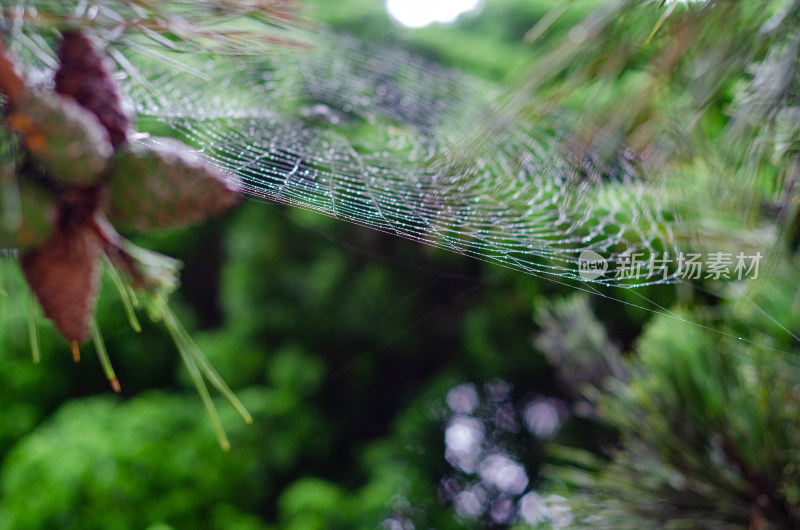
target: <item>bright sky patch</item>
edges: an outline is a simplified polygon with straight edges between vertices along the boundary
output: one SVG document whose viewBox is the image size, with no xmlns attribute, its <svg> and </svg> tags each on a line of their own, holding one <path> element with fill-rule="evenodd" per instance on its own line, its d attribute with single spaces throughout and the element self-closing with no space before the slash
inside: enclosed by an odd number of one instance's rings
<svg viewBox="0 0 800 530">
<path fill-rule="evenodd" d="M 418 28 L 434 23 L 451 23 L 461 14 L 474 10 L 481 4 L 481 0 L 387 0 L 386 4 L 388 13 L 403 26 Z"/>
</svg>

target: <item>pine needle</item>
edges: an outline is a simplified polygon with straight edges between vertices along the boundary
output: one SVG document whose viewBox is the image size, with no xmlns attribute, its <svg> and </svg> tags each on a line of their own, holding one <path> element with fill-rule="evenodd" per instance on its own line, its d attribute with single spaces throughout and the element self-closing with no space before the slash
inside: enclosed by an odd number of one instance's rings
<svg viewBox="0 0 800 530">
<path fill-rule="evenodd" d="M 655 26 L 643 44 L 649 45 L 655 36 L 668 18 L 671 14 L 676 4 L 674 3 L 669 5 L 666 10 L 662 15 L 657 22 Z"/>
<path fill-rule="evenodd" d="M 247 424 L 252 424 L 254 420 L 244 405 L 226 383 L 207 359 L 188 333 L 175 316 L 171 313 L 171 318 L 175 321 L 177 328 L 194 359 L 205 376 L 212 385 L 227 399 L 240 415 Z M 172 311 L 167 307 L 167 311 Z"/>
<path fill-rule="evenodd" d="M 156 299 L 154 301 L 175 344 L 184 362 L 203 403 L 211 422 L 220 447 L 227 452 L 230 448 L 230 444 L 210 395 L 207 387 L 188 345 L 180 331 L 181 326 L 176 317 L 162 300 Z"/>
<path fill-rule="evenodd" d="M 32 360 L 33 364 L 38 365 L 41 361 L 41 353 L 36 312 L 35 306 L 36 302 L 32 293 L 29 293 L 28 306 L 28 327 L 31 350 Z"/>
<path fill-rule="evenodd" d="M 226 398 L 237 411 L 247 424 L 252 424 L 253 419 L 244 405 L 226 383 L 207 359 L 169 307 L 165 303 L 162 309 L 168 314 L 164 315 L 173 322 L 177 332 L 180 336 L 188 351 L 193 357 L 199 368 L 208 381 Z"/>
<path fill-rule="evenodd" d="M 133 292 L 123 280 L 109 258 L 105 255 L 106 270 L 108 274 L 115 286 L 120 296 L 128 321 L 132 328 L 136 333 L 140 333 L 142 329 L 139 321 L 135 313 L 135 307 L 138 307 L 138 301 Z"/>
<path fill-rule="evenodd" d="M 2 260 L 0 260 L 0 297 L 8 298 L 8 293 L 3 286 L 2 281 L 3 276 L 2 271 Z"/>
<path fill-rule="evenodd" d="M 91 334 L 95 349 L 106 376 L 111 386 L 115 393 L 121 393 L 121 387 L 109 358 L 106 348 L 98 327 L 96 320 L 93 319 L 91 325 Z"/>
</svg>

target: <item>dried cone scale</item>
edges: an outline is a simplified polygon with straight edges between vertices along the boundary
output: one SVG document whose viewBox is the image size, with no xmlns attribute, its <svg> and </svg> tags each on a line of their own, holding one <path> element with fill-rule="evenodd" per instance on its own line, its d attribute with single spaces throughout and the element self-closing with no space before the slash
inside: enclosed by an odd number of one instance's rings
<svg viewBox="0 0 800 530">
<path fill-rule="evenodd" d="M 106 132 L 95 116 L 72 100 L 50 92 L 27 91 L 17 100 L 8 121 L 9 126 L 23 134 L 23 142 L 28 151 L 47 171 L 52 178 L 68 184 L 81 185 L 94 184 L 105 169 L 113 152 Z"/>
<path fill-rule="evenodd" d="M 82 223 L 76 226 L 60 229 L 40 248 L 23 254 L 21 261 L 27 282 L 37 298 L 46 317 L 52 320 L 56 327 L 65 339 L 70 342 L 83 342 L 88 338 L 99 282 L 99 260 L 102 250 L 101 242 L 90 225 Z"/>
<path fill-rule="evenodd" d="M 112 144 L 115 148 L 126 142 L 131 122 L 130 117 L 124 108 L 117 84 L 112 75 L 113 68 L 92 37 L 81 31 L 66 31 L 63 35 L 58 51 L 60 66 L 55 76 L 55 88 L 58 93 L 70 97 L 83 107 L 93 113 L 108 132 Z"/>
<path fill-rule="evenodd" d="M 167 138 L 154 138 L 152 146 L 128 146 L 118 149 L 109 178 L 110 201 L 108 211 L 109 220 L 114 224 L 137 230 L 178 227 L 202 221 L 226 211 L 240 201 L 239 195 L 229 182 L 227 176 L 206 162 L 200 154 L 179 141 Z"/>
</svg>

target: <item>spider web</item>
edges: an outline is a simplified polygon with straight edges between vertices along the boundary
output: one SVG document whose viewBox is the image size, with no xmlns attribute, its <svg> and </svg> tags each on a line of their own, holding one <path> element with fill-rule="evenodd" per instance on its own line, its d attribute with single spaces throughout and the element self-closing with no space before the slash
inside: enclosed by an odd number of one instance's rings
<svg viewBox="0 0 800 530">
<path fill-rule="evenodd" d="M 622 151 L 606 156 L 578 156 L 568 148 L 569 119 L 529 119 L 502 115 L 495 102 L 496 87 L 398 50 L 369 46 L 346 36 L 320 33 L 305 36 L 300 45 L 278 49 L 268 57 L 232 59 L 181 56 L 182 67 L 135 54 L 127 56 L 136 67 L 126 86 L 140 119 L 140 129 L 177 137 L 201 150 L 210 161 L 227 172 L 245 194 L 318 211 L 333 217 L 525 272 L 609 285 L 632 286 L 677 281 L 676 269 L 667 265 L 680 253 L 673 235 L 674 221 L 657 202 L 658 188 L 641 177 L 635 158 Z M 586 276 L 585 261 L 602 260 L 609 269 L 604 275 Z"/>
<path fill-rule="evenodd" d="M 158 136 L 174 136 L 196 147 L 245 194 L 306 209 L 551 280 L 604 297 L 618 299 L 597 290 L 592 284 L 627 288 L 684 281 L 681 258 L 692 233 L 661 200 L 675 190 L 647 173 L 646 163 L 624 149 L 616 139 L 591 130 L 591 147 L 581 142 L 579 121 L 547 111 L 544 118 L 507 114 L 498 100 L 501 88 L 396 49 L 369 45 L 352 38 L 319 30 L 312 32 L 293 29 L 290 39 L 253 57 L 155 51 L 145 43 L 110 45 L 106 48 L 127 74 L 123 84 L 138 115 L 141 143 L 158 142 Z M 14 54 L 23 61 L 28 84 L 50 84 L 56 63 L 50 42 L 26 31 L 23 23 L 10 43 Z M 773 348 L 685 319 L 633 290 L 650 307 L 618 301 L 768 349 Z M 764 316 L 800 342 L 793 333 L 748 298 Z"/>
</svg>

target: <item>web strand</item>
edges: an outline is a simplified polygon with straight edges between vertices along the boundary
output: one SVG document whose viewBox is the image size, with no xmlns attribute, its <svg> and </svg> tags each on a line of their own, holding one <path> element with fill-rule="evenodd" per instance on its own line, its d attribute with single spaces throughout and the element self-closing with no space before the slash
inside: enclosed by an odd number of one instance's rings
<svg viewBox="0 0 800 530">
<path fill-rule="evenodd" d="M 200 79 L 185 70 L 131 56 L 150 88 L 131 79 L 128 87 L 144 126 L 159 124 L 202 151 L 212 163 L 235 174 L 244 194 L 314 210 L 330 216 L 525 272 L 588 281 L 580 275 L 579 259 L 583 251 L 592 251 L 612 263 L 621 256 L 637 255 L 643 262 L 679 252 L 655 198 L 658 194 L 639 177 L 637 166 L 622 154 L 607 160 L 596 158 L 576 159 L 564 150 L 565 123 L 508 121 L 507 129 L 483 138 L 471 151 L 464 136 L 477 130 L 496 107 L 491 86 L 397 50 L 373 49 L 346 37 L 321 34 L 308 49 L 294 48 L 277 51 L 275 56 L 226 61 L 191 59 L 191 68 L 200 69 L 212 80 Z M 656 275 L 645 268 L 623 277 L 611 274 L 590 280 L 603 285 L 643 285 L 675 281 L 672 273 Z"/>
<path fill-rule="evenodd" d="M 271 56 L 223 58 L 198 54 L 177 54 L 168 61 L 155 61 L 150 55 L 122 49 L 114 50 L 136 74 L 129 75 L 124 85 L 140 118 L 139 129 L 175 136 L 199 149 L 209 162 L 228 172 L 245 195 L 316 211 L 325 215 L 488 262 L 604 296 L 595 287 L 612 286 L 629 288 L 680 282 L 676 268 L 653 268 L 660 261 L 673 261 L 682 251 L 687 231 L 660 201 L 659 181 L 642 177 L 639 163 L 621 148 L 606 156 L 569 149 L 574 128 L 567 117 L 540 119 L 500 115 L 494 96 L 498 88 L 398 50 L 375 48 L 341 35 L 299 32 L 294 38 L 305 46 L 276 48 Z M 581 266 L 586 251 L 614 267 L 605 274 L 587 278 Z M 51 65 L 28 55 L 33 77 L 44 78 Z M 618 268 L 635 257 L 640 266 L 623 271 Z M 657 310 L 636 306 L 686 321 L 662 307 Z M 140 141 L 157 142 L 155 135 Z M 799 337 L 781 325 L 796 341 Z"/>
</svg>

